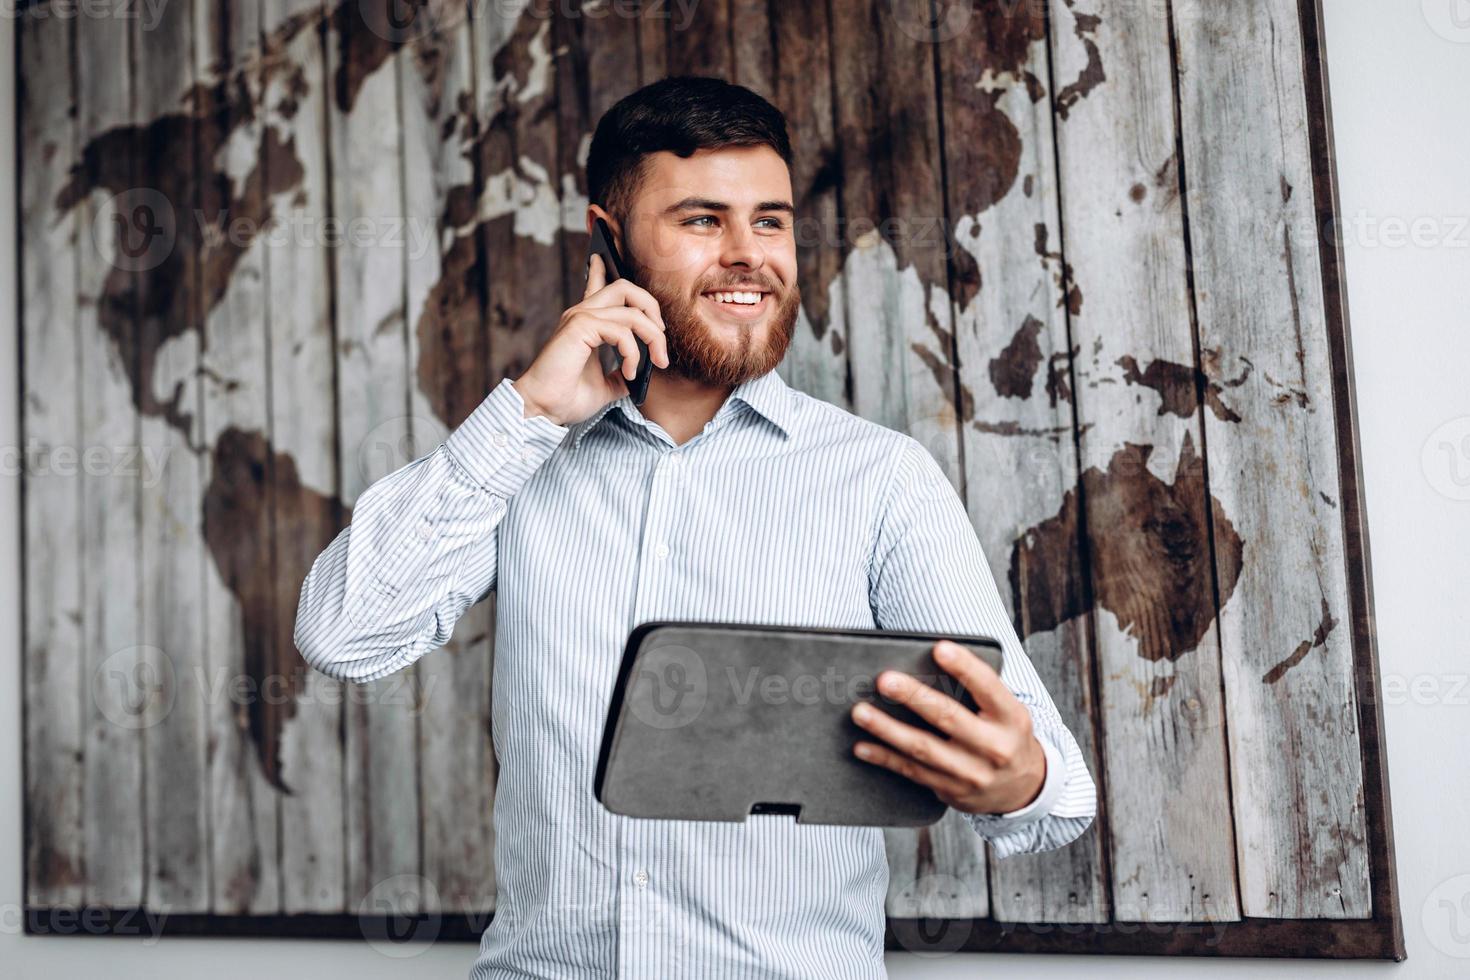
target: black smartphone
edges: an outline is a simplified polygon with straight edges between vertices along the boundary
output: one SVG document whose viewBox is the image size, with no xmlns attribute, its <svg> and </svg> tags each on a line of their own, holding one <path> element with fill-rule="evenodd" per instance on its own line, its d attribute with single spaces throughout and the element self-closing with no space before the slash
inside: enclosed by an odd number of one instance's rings
<svg viewBox="0 0 1470 980">
<path fill-rule="evenodd" d="M 607 283 L 620 279 L 632 279 L 614 245 L 611 231 L 605 220 L 598 217 L 591 235 L 590 252 L 602 258 Z M 639 360 L 634 379 L 627 383 L 633 403 L 640 406 L 645 399 L 653 367 L 646 342 L 635 333 L 635 339 L 639 355 Z"/>
</svg>

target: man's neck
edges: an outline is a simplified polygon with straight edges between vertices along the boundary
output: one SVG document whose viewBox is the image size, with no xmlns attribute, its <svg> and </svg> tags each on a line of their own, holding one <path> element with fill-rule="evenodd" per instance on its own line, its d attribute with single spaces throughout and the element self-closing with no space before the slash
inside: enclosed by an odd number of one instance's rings
<svg viewBox="0 0 1470 980">
<path fill-rule="evenodd" d="M 645 401 L 639 408 L 644 416 L 664 429 L 677 445 L 681 445 L 698 434 L 713 417 L 733 390 L 733 386 L 711 386 L 663 371 L 655 370 L 651 377 Z"/>
</svg>

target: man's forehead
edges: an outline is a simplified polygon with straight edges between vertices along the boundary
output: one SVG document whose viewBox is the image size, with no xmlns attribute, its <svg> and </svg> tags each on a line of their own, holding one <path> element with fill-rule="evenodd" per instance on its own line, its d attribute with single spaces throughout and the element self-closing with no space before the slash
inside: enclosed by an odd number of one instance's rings
<svg viewBox="0 0 1470 980">
<path fill-rule="evenodd" d="M 647 203 L 660 210 L 685 199 L 700 199 L 721 201 L 735 207 L 752 207 L 759 203 L 776 199 L 789 201 L 791 196 L 790 175 L 784 161 L 773 149 L 763 146 L 700 149 L 686 159 L 668 151 L 658 151 L 645 159 L 642 191 L 648 198 Z M 710 180 L 719 180 L 723 175 L 738 179 L 711 184 Z"/>
</svg>

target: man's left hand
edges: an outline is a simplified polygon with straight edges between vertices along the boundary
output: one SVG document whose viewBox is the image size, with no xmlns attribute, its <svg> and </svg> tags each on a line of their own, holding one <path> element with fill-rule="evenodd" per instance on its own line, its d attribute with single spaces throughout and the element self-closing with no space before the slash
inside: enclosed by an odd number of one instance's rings
<svg viewBox="0 0 1470 980">
<path fill-rule="evenodd" d="M 1030 712 L 1015 696 L 992 667 L 964 646 L 948 641 L 939 641 L 932 650 L 937 664 L 964 684 L 980 710 L 976 711 L 906 673 L 889 669 L 877 677 L 878 692 L 891 701 L 899 702 L 949 736 L 945 738 L 899 721 L 882 709 L 865 702 L 853 706 L 854 723 L 889 744 L 859 741 L 853 749 L 858 757 L 893 770 L 933 790 L 944 804 L 966 813 L 1006 813 L 1035 801 L 1045 783 L 1046 755 L 1034 734 Z"/>
</svg>

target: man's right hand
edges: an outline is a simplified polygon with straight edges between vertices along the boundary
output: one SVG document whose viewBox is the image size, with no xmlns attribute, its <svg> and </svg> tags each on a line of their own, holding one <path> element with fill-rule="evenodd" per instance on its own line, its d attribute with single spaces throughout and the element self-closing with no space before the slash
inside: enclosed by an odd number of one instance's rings
<svg viewBox="0 0 1470 980">
<path fill-rule="evenodd" d="M 628 392 L 627 382 L 635 377 L 639 356 L 634 334 L 644 339 L 654 365 L 665 369 L 669 364 L 662 316 L 655 298 L 643 288 L 624 278 L 607 285 L 601 256 L 592 255 L 583 300 L 563 313 L 556 330 L 525 373 L 512 382 L 525 404 L 524 417 L 543 415 L 559 425 L 568 425 L 584 419 Z M 622 355 L 621 369 L 604 374 L 597 351 L 603 344 L 614 344 Z"/>
</svg>

